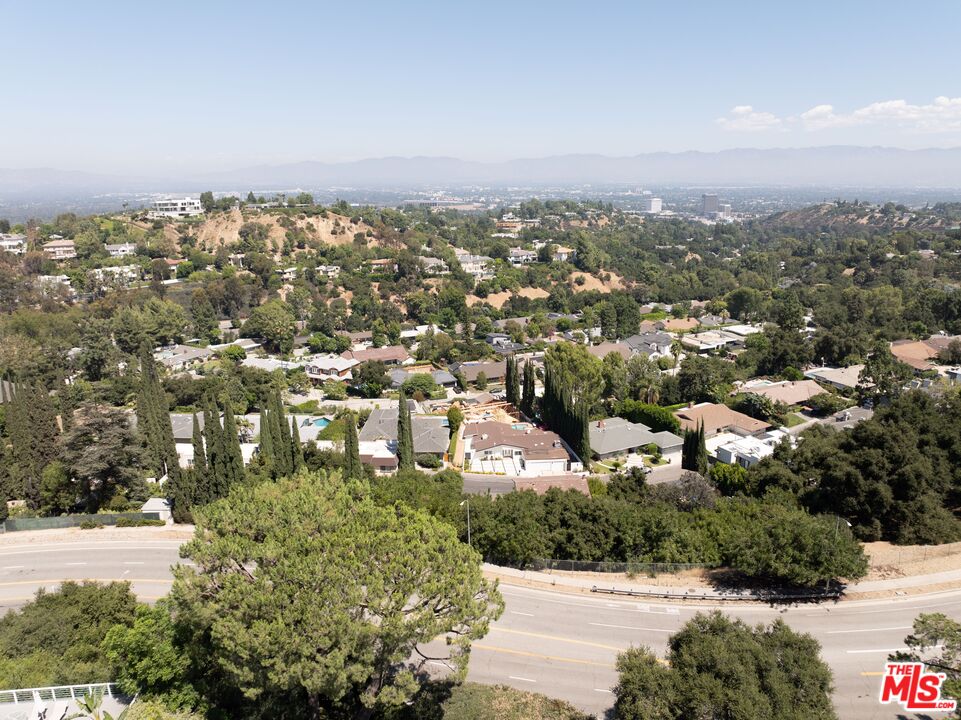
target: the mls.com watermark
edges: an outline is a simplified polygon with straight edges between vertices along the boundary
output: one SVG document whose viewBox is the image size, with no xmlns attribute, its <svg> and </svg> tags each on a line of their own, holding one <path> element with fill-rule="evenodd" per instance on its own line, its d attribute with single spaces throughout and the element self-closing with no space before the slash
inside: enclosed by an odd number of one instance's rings
<svg viewBox="0 0 961 720">
<path fill-rule="evenodd" d="M 905 663 L 887 663 L 881 685 L 880 700 L 881 704 L 899 703 L 908 711 L 953 711 L 956 707 L 956 700 L 941 699 L 941 687 L 946 677 L 945 673 L 926 672 L 924 663 L 917 662 L 907 662 Z"/>
</svg>

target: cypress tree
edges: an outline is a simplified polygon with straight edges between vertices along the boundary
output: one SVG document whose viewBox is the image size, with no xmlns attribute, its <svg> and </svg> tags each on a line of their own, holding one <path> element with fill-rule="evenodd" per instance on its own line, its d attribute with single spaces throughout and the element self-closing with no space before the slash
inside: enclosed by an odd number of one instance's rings
<svg viewBox="0 0 961 720">
<path fill-rule="evenodd" d="M 696 456 L 697 472 L 706 477 L 709 467 L 709 458 L 706 446 L 706 441 L 703 420 L 699 424 L 697 435 Z"/>
<path fill-rule="evenodd" d="M 297 421 L 295 417 L 291 416 L 291 442 L 292 464 L 292 472 L 296 473 L 303 467 L 304 463 L 303 448 L 301 443 Z"/>
<path fill-rule="evenodd" d="M 402 470 L 414 469 L 414 455 L 410 411 L 404 391 L 402 389 L 399 396 L 398 419 L 397 444 L 398 467 Z"/>
<path fill-rule="evenodd" d="M 506 369 L 507 382 L 506 383 L 506 400 L 515 408 L 520 407 L 520 383 L 517 360 L 512 354 L 507 360 Z"/>
<path fill-rule="evenodd" d="M 6 429 L 10 440 L 9 471 L 17 490 L 22 490 L 22 496 L 31 508 L 36 509 L 40 503 L 40 483 L 43 469 L 57 456 L 57 438 L 59 433 L 53 401 L 48 392 L 41 387 L 19 384 L 6 413 Z"/>
<path fill-rule="evenodd" d="M 361 478 L 364 475 L 359 452 L 359 444 L 356 421 L 356 417 L 353 412 L 349 412 L 346 416 L 345 423 L 345 442 L 344 451 L 345 455 L 344 476 L 345 480 Z"/>
<path fill-rule="evenodd" d="M 206 454 L 197 414 L 195 412 L 192 417 L 193 419 L 192 433 L 193 463 L 194 473 L 198 479 L 206 480 L 208 469 Z"/>
<path fill-rule="evenodd" d="M 579 406 L 580 410 L 578 414 L 578 419 L 580 439 L 579 444 L 579 455 L 586 466 L 589 464 L 592 452 L 590 442 L 590 426 L 588 409 L 586 403 L 580 401 Z"/>
<path fill-rule="evenodd" d="M 272 418 L 274 427 L 273 431 L 276 442 L 276 450 L 277 462 L 275 477 L 286 477 L 291 475 L 293 471 L 292 435 L 290 425 L 283 407 L 280 390 L 274 392 Z"/>
<path fill-rule="evenodd" d="M 270 419 L 270 404 L 266 397 L 261 403 L 260 424 L 260 434 L 259 455 L 265 464 L 272 464 L 274 452 L 274 445 L 272 435 L 272 423 Z"/>
<path fill-rule="evenodd" d="M 532 362 L 529 361 L 525 363 L 523 374 L 523 390 L 520 409 L 522 413 L 529 418 L 533 417 L 534 412 L 535 392 L 535 380 L 534 367 Z"/>
<path fill-rule="evenodd" d="M 205 419 L 204 436 L 207 456 L 208 474 L 208 484 L 211 501 L 225 496 L 229 488 L 228 468 L 223 430 L 220 423 L 220 415 L 219 410 L 212 396 L 208 394 L 205 399 Z"/>
<path fill-rule="evenodd" d="M 154 361 L 147 345 L 141 347 L 140 365 L 141 369 L 141 378 L 136 410 L 139 427 L 146 443 L 148 466 L 158 479 L 166 475 L 168 479 L 175 477 L 179 471 L 179 462 L 169 414 L 169 404 L 161 384 Z"/>
<path fill-rule="evenodd" d="M 224 403 L 224 418 L 223 431 L 225 450 L 228 485 L 232 485 L 243 481 L 245 477 L 243 458 L 236 423 L 229 400 L 225 398 Z"/>
</svg>

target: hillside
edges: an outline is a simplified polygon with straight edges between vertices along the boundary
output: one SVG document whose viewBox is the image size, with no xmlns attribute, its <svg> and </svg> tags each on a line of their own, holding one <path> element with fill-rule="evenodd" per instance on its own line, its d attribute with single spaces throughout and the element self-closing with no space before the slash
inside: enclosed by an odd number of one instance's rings
<svg viewBox="0 0 961 720">
<path fill-rule="evenodd" d="M 903 230 L 945 231 L 957 226 L 961 208 L 956 204 L 939 204 L 932 208 L 912 209 L 890 203 L 883 206 L 856 202 L 836 202 L 814 205 L 800 209 L 776 213 L 758 221 L 759 225 L 767 229 L 782 231 L 830 232 L 865 230 L 875 232 L 893 232 Z"/>
<path fill-rule="evenodd" d="M 290 216 L 279 213 L 234 209 L 229 211 L 210 214 L 199 224 L 180 223 L 171 225 L 180 237 L 189 234 L 196 238 L 200 246 L 214 249 L 219 246 L 239 242 L 240 230 L 245 223 L 256 223 L 267 228 L 268 243 L 276 249 L 282 247 L 288 231 L 302 231 L 309 242 L 333 245 L 347 245 L 353 242 L 356 233 L 373 233 L 373 229 L 362 221 L 354 222 L 348 217 L 331 212 L 321 215 L 310 216 L 303 214 Z M 376 237 L 369 237 L 369 244 L 377 245 Z"/>
</svg>

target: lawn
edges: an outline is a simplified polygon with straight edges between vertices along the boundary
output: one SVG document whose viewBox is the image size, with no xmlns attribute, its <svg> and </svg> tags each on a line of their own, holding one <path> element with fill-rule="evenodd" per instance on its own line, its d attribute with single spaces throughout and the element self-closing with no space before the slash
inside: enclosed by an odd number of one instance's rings
<svg viewBox="0 0 961 720">
<path fill-rule="evenodd" d="M 794 413 L 790 413 L 785 417 L 785 421 L 784 425 L 789 428 L 805 423 L 807 419 L 798 414 Z"/>
</svg>

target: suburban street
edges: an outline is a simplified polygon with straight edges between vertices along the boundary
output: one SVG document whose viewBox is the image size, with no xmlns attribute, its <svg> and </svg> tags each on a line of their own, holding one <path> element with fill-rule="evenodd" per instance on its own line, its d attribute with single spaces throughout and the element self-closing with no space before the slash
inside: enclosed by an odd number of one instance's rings
<svg viewBox="0 0 961 720">
<path fill-rule="evenodd" d="M 473 649 L 468 679 L 485 683 L 501 683 L 562 698 L 601 717 L 612 707 L 616 654 L 632 645 L 647 645 L 663 656 L 668 637 L 697 612 L 709 610 L 714 606 L 660 603 L 560 593 L 501 583 L 500 588 L 507 605 L 503 616 Z M 722 606 L 724 611 L 751 623 L 770 622 L 779 616 L 797 630 L 812 633 L 822 644 L 824 657 L 834 670 L 837 689 L 835 701 L 840 718 L 862 720 L 892 720 L 902 716 L 894 706 L 885 709 L 876 701 L 880 674 L 887 654 L 903 647 L 903 639 L 919 611 L 938 611 L 961 617 L 961 589 L 920 596 L 778 608 L 759 605 Z M 40 587 L 53 588 L 64 580 L 127 580 L 141 599 L 151 602 L 167 594 L 171 581 L 170 566 L 179 561 L 177 540 L 97 540 L 71 543 L 6 545 L 0 548 L 0 610 L 24 605 Z M 443 663 L 434 661 L 435 670 L 443 673 Z"/>
</svg>

